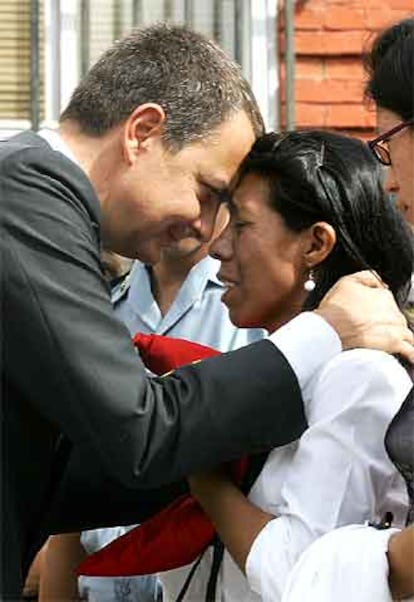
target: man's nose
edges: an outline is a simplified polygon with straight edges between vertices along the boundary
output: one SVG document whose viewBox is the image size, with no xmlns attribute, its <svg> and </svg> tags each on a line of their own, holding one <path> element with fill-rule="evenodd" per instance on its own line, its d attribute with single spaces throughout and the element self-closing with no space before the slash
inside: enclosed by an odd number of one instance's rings
<svg viewBox="0 0 414 602">
<path fill-rule="evenodd" d="M 209 250 L 210 256 L 221 261 L 227 261 L 231 259 L 233 255 L 233 240 L 232 229 L 230 224 L 228 224 L 221 234 L 216 239 L 212 244 Z"/>
<path fill-rule="evenodd" d="M 220 206 L 220 202 L 210 202 L 202 206 L 200 215 L 197 219 L 193 221 L 191 225 L 198 239 L 204 242 L 209 242 L 212 238 L 215 228 L 218 210 Z"/>
</svg>

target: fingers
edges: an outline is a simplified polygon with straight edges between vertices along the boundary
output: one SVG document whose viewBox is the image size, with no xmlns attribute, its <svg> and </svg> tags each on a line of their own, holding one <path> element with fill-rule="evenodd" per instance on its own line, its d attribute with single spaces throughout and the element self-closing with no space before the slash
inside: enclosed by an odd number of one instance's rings
<svg viewBox="0 0 414 602">
<path fill-rule="evenodd" d="M 341 278 L 327 294 L 321 302 L 317 311 L 337 332 L 341 340 L 343 349 L 348 349 L 356 347 L 363 347 L 379 349 L 391 354 L 399 354 L 412 364 L 414 360 L 414 336 L 407 326 L 407 320 L 398 307 L 392 294 L 374 271 L 362 271 L 351 275 Z"/>
<path fill-rule="evenodd" d="M 385 300 L 383 309 L 384 315 L 384 321 L 386 321 L 385 317 L 389 317 L 389 321 L 390 327 L 397 327 L 401 328 L 401 339 L 405 340 L 409 342 L 414 343 L 414 337 L 413 333 L 409 327 L 407 319 L 403 311 L 399 309 L 395 302 L 394 298 L 391 293 L 389 293 L 392 303 L 388 303 L 388 300 Z"/>
<path fill-rule="evenodd" d="M 369 287 L 372 288 L 389 288 L 382 280 L 378 274 L 374 271 L 365 270 L 353 274 L 350 276 L 345 278 L 353 279 L 354 281 Z"/>
<path fill-rule="evenodd" d="M 406 341 L 405 340 L 401 340 L 398 347 L 396 351 L 396 353 L 404 358 L 409 362 L 414 365 L 414 348 L 413 344 Z"/>
<path fill-rule="evenodd" d="M 411 345 L 414 346 L 414 333 L 407 327 L 405 327 L 401 339 L 402 340 Z"/>
<path fill-rule="evenodd" d="M 402 325 L 397 325 L 397 323 L 390 323 L 387 330 L 390 338 L 389 349 L 384 349 L 392 354 L 401 356 L 410 363 L 414 365 L 414 334 L 407 326 L 406 322 Z"/>
</svg>

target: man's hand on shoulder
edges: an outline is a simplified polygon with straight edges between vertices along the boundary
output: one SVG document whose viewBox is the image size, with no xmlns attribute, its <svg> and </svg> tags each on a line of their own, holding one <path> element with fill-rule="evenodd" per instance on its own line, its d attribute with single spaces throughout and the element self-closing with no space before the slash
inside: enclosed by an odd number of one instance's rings
<svg viewBox="0 0 414 602">
<path fill-rule="evenodd" d="M 398 307 L 393 296 L 384 283 L 373 272 L 363 271 L 341 278 L 324 297 L 315 312 L 326 320 L 337 332 L 341 340 L 344 349 L 360 347 L 378 349 L 393 354 L 399 354 L 414 364 L 414 334 L 409 330 L 406 319 Z"/>
</svg>

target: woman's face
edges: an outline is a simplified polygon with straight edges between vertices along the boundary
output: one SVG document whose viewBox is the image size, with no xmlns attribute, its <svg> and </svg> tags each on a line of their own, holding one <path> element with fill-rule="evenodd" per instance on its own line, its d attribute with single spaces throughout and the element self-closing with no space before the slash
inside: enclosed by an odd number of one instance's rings
<svg viewBox="0 0 414 602">
<path fill-rule="evenodd" d="M 390 138 L 388 144 L 392 165 L 386 168 L 386 175 L 385 186 L 388 192 L 393 192 L 396 196 L 397 202 L 397 206 L 409 223 L 414 227 L 414 126 L 406 128 Z M 378 127 L 379 133 L 384 132 L 390 129 L 401 122 L 401 118 L 396 114 L 386 109 L 378 108 Z"/>
<path fill-rule="evenodd" d="M 222 299 L 229 309 L 230 317 L 233 323 L 240 327 L 263 327 L 271 332 L 290 319 L 300 311 L 306 296 L 303 286 L 308 274 L 304 259 L 304 247 L 307 231 L 299 234 L 291 231 L 285 226 L 281 216 L 269 206 L 269 187 L 267 181 L 254 173 L 243 177 L 234 194 L 231 220 L 224 232 L 212 245 L 210 253 L 222 262 L 218 277 L 227 285 Z"/>
</svg>

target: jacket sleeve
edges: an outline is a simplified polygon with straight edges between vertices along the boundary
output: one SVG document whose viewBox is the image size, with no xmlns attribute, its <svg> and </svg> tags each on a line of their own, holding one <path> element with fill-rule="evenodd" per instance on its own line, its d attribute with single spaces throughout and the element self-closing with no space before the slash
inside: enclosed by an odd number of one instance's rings
<svg viewBox="0 0 414 602">
<path fill-rule="evenodd" d="M 6 345 L 5 364 L 8 375 L 43 416 L 57 426 L 90 463 L 97 462 L 107 474 L 127 487 L 156 487 L 199 469 L 252 452 L 283 444 L 297 438 L 305 427 L 302 399 L 295 375 L 285 358 L 271 342 L 263 341 L 223 356 L 181 369 L 166 378 L 148 379 L 126 329 L 114 316 L 107 287 L 102 275 L 99 253 L 98 202 L 83 172 L 57 153 L 26 149 L 2 162 L 3 232 L 1 243 L 3 248 L 4 306 L 7 318 L 4 330 Z"/>
</svg>

